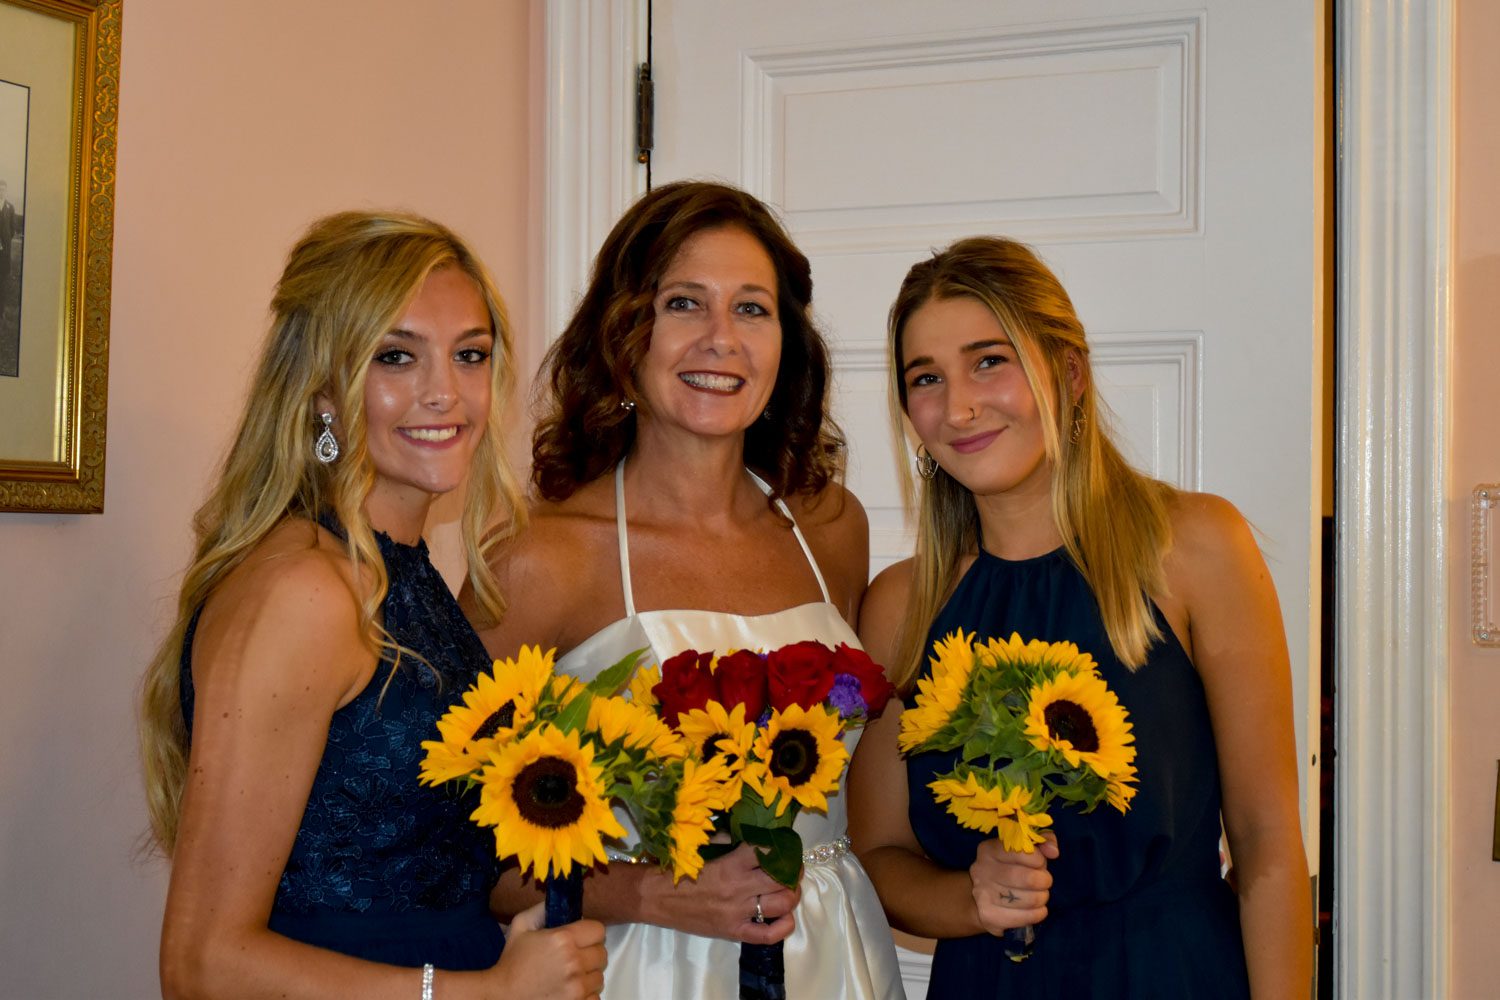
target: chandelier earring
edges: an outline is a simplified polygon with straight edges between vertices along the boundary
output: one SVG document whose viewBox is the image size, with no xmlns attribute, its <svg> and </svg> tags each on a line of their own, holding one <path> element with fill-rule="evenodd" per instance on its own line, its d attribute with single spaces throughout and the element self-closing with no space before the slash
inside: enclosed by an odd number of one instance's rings
<svg viewBox="0 0 1500 1000">
<path fill-rule="evenodd" d="M 937 462 L 927 451 L 924 445 L 919 444 L 916 450 L 915 465 L 917 473 L 922 479 L 930 481 L 934 479 L 939 467 Z"/>
<path fill-rule="evenodd" d="M 1073 405 L 1070 435 L 1069 434 L 1070 443 L 1077 444 L 1082 438 L 1087 419 L 1087 415 L 1080 403 L 1075 402 Z"/>
<path fill-rule="evenodd" d="M 332 412 L 324 411 L 318 415 L 322 423 L 322 430 L 316 439 L 314 445 L 314 454 L 319 462 L 326 465 L 336 460 L 340 453 L 339 443 L 330 429 L 334 418 Z"/>
</svg>

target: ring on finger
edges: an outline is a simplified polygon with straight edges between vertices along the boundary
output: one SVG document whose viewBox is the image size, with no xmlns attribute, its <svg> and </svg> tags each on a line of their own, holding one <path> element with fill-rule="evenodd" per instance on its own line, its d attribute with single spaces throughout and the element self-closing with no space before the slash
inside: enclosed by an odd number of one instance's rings
<svg viewBox="0 0 1500 1000">
<path fill-rule="evenodd" d="M 765 916 L 763 912 L 760 895 L 755 896 L 755 906 L 754 921 L 758 923 L 765 923 Z"/>
</svg>

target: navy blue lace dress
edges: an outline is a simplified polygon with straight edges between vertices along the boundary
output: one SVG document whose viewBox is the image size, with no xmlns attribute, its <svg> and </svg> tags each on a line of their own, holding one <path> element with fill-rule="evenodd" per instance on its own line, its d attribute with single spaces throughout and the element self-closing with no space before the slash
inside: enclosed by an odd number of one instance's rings
<svg viewBox="0 0 1500 1000">
<path fill-rule="evenodd" d="M 369 960 L 409 967 L 430 963 L 447 970 L 479 970 L 496 964 L 503 946 L 503 935 L 487 904 L 498 874 L 492 834 L 466 819 L 474 805 L 442 789 L 420 787 L 417 780 L 422 740 L 437 739 L 435 721 L 492 662 L 429 558 L 425 544 L 404 546 L 376 533 L 390 582 L 382 622 L 394 641 L 424 657 L 443 680 L 421 664 L 404 659 L 381 698 L 390 660 L 378 667 L 368 687 L 332 717 L 327 744 L 273 904 L 269 929 L 300 941 Z M 196 617 L 186 634 L 182 662 L 182 708 L 191 732 L 194 699 L 190 663 Z"/>
<path fill-rule="evenodd" d="M 1017 964 L 1005 958 L 999 938 L 986 935 L 938 942 L 928 997 L 1080 1000 L 1110 998 L 1235 1000 L 1249 995 L 1236 898 L 1219 874 L 1220 790 L 1215 747 L 1202 686 L 1194 666 L 1162 620 L 1165 636 L 1138 671 L 1128 671 L 1112 653 L 1093 594 L 1064 550 L 1032 560 L 1008 561 L 981 552 L 935 620 L 928 642 L 959 629 L 1007 639 L 1014 630 L 1027 640 L 1072 641 L 1095 658 L 1103 676 L 1130 713 L 1138 752 L 1139 790 L 1127 815 L 1103 805 L 1087 816 L 1061 804 L 1052 810 L 1061 855 L 1049 865 L 1054 878 L 1048 918 L 1036 927 L 1035 953 Z M 925 787 L 934 775 L 952 768 L 953 754 L 923 754 L 908 759 L 909 815 L 914 833 L 929 857 L 947 868 L 968 869 L 984 836 L 960 827 Z"/>
</svg>

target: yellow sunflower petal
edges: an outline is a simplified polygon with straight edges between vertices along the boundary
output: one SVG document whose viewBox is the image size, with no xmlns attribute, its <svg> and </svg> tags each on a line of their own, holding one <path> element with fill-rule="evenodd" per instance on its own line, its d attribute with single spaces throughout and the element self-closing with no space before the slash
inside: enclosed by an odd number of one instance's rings
<svg viewBox="0 0 1500 1000">
<path fill-rule="evenodd" d="M 742 777 L 768 804 L 775 801 L 776 816 L 781 816 L 794 801 L 799 806 L 827 811 L 827 794 L 836 790 L 849 754 L 840 739 L 842 725 L 837 713 L 820 704 L 805 709 L 794 704 L 773 715 L 755 741 L 752 760 L 746 767 Z"/>
<path fill-rule="evenodd" d="M 545 724 L 493 753 L 491 762 L 480 771 L 480 804 L 470 817 L 479 825 L 495 827 L 497 856 L 516 858 L 522 870 L 540 879 L 569 873 L 575 864 L 590 865 L 606 861 L 602 838 L 626 835 L 612 813 L 600 767 L 594 761 L 593 746 L 580 741 L 577 733 L 567 733 Z"/>
<path fill-rule="evenodd" d="M 713 828 L 713 814 L 728 808 L 731 803 L 725 799 L 725 784 L 728 779 L 728 770 L 723 760 L 697 761 L 689 758 L 684 761 L 684 773 L 678 788 L 669 831 L 669 839 L 674 883 L 685 877 L 696 879 L 704 864 L 700 849 L 709 841 Z"/>
<path fill-rule="evenodd" d="M 1131 764 L 1135 756 L 1132 727 L 1117 697 L 1097 674 L 1062 672 L 1031 690 L 1026 720 L 1026 733 L 1032 744 L 1042 750 L 1056 750 L 1073 767 L 1085 764 L 1101 777 L 1108 779 Z"/>
<path fill-rule="evenodd" d="M 590 703 L 586 728 L 595 733 L 606 747 L 618 744 L 630 750 L 642 750 L 657 758 L 680 758 L 687 754 L 687 742 L 648 708 L 617 697 L 594 697 Z"/>
<path fill-rule="evenodd" d="M 630 702 L 642 707 L 655 710 L 659 703 L 652 689 L 662 680 L 659 666 L 654 665 L 639 668 L 634 672 L 627 688 Z"/>
<path fill-rule="evenodd" d="M 440 740 L 423 743 L 428 754 L 420 766 L 419 780 L 429 785 L 438 784 L 477 771 L 493 749 L 510 740 L 514 732 L 532 721 L 540 694 L 552 672 L 552 653 L 542 654 L 537 647 L 523 647 L 517 660 L 495 660 L 491 673 L 481 673 L 459 702 L 453 706 L 436 722 Z"/>
</svg>

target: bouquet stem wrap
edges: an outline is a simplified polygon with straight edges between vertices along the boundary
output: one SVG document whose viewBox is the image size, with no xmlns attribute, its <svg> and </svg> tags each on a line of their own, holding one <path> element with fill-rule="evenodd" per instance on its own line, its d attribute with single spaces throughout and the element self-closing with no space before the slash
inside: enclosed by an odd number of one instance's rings
<svg viewBox="0 0 1500 1000">
<path fill-rule="evenodd" d="M 740 979 L 740 1000 L 786 1000 L 784 961 L 784 942 L 767 945 L 746 942 L 741 944 L 739 965 Z"/>
<path fill-rule="evenodd" d="M 576 865 L 569 874 L 549 877 L 544 880 L 545 894 L 545 928 L 555 928 L 580 920 L 582 915 L 583 879 L 584 869 Z"/>
<path fill-rule="evenodd" d="M 1007 930 L 1002 934 L 1002 945 L 1004 953 L 1012 962 L 1019 962 L 1029 957 L 1032 953 L 1035 941 L 1035 928 L 1032 924 Z"/>
</svg>

